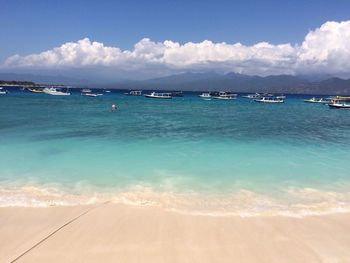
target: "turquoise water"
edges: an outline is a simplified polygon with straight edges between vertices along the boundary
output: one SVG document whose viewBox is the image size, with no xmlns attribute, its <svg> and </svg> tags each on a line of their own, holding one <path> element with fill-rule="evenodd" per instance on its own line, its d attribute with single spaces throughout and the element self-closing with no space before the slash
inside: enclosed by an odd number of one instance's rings
<svg viewBox="0 0 350 263">
<path fill-rule="evenodd" d="M 329 109 L 326 105 L 303 103 L 301 96 L 289 96 L 283 105 L 260 104 L 241 98 L 234 101 L 205 101 L 192 94 L 170 100 L 154 100 L 141 97 L 130 97 L 116 92 L 95 98 L 85 97 L 75 94 L 66 97 L 19 92 L 0 97 L 0 206 L 19 205 L 73 204 L 111 199 L 124 202 L 154 204 L 177 210 L 234 212 L 247 211 L 269 213 L 273 210 L 312 212 L 345 211 L 350 203 L 350 111 Z M 110 112 L 111 103 L 118 103 L 118 111 Z"/>
</svg>

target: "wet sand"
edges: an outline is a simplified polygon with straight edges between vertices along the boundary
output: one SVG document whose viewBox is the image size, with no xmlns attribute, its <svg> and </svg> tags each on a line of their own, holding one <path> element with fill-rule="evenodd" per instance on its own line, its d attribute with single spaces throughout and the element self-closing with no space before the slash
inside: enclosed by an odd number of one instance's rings
<svg viewBox="0 0 350 263">
<path fill-rule="evenodd" d="M 105 204 L 98 206 L 83 206 L 36 208 L 0 208 L 0 262 L 22 262 L 153 262 L 201 262 L 274 262 L 278 263 L 287 262 L 350 262 L 350 214 L 337 214 L 297 218 L 278 216 L 265 217 L 261 216 L 244 218 L 236 216 L 219 217 L 181 214 L 167 211 L 158 207 L 147 207 L 110 204 Z"/>
</svg>

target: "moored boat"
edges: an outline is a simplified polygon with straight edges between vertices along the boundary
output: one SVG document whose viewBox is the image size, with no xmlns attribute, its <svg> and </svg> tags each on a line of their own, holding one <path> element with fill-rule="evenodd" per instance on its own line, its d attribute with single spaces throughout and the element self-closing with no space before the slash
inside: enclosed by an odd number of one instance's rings
<svg viewBox="0 0 350 263">
<path fill-rule="evenodd" d="M 140 90 L 131 90 L 133 91 L 125 92 L 124 95 L 133 96 L 142 96 L 142 91 Z"/>
<path fill-rule="evenodd" d="M 211 96 L 210 92 L 205 92 L 207 93 L 203 93 L 198 96 L 205 99 L 210 99 L 211 97 Z"/>
<path fill-rule="evenodd" d="M 213 95 L 212 94 L 212 98 L 216 99 L 227 100 L 232 100 L 237 98 L 237 94 L 235 94 L 228 92 L 224 92 L 222 91 L 220 92 Z"/>
<path fill-rule="evenodd" d="M 248 94 L 241 97 L 245 98 L 252 99 L 257 99 L 261 98 L 262 95 L 258 93 L 254 93 L 256 94 Z"/>
<path fill-rule="evenodd" d="M 284 100 L 280 98 L 274 97 L 263 97 L 259 99 L 255 99 L 256 102 L 265 103 L 284 103 Z"/>
<path fill-rule="evenodd" d="M 329 103 L 328 105 L 330 108 L 343 109 L 350 109 L 350 103 L 340 102 L 331 102 L 333 103 Z"/>
<path fill-rule="evenodd" d="M 50 87 L 52 88 L 45 88 L 44 87 L 43 92 L 50 95 L 57 95 L 64 96 L 71 95 L 71 93 L 67 91 L 62 91 L 61 89 Z"/>
<path fill-rule="evenodd" d="M 151 92 L 153 93 L 143 95 L 147 98 L 165 99 L 172 99 L 171 93 L 161 93 Z"/>
<path fill-rule="evenodd" d="M 3 87 L 0 87 L 0 95 L 4 95 L 8 93 L 8 91 L 3 89 Z"/>
</svg>

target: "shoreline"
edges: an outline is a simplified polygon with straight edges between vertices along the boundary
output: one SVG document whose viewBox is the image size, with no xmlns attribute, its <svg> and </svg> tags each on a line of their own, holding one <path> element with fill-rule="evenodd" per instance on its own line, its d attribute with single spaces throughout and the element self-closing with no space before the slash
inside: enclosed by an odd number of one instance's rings
<svg viewBox="0 0 350 263">
<path fill-rule="evenodd" d="M 240 262 L 350 262 L 350 213 L 332 214 L 299 218 L 274 216 L 241 217 L 237 216 L 217 217 L 201 215 L 190 215 L 171 212 L 159 207 L 135 206 L 106 203 L 98 206 L 92 205 L 67 207 L 61 206 L 42 208 L 26 208 L 14 207 L 0 208 L 0 262 L 10 262 L 42 240 L 49 237 L 20 258 L 17 262 L 114 262 L 118 260 L 122 262 L 232 262 L 233 258 Z"/>
</svg>

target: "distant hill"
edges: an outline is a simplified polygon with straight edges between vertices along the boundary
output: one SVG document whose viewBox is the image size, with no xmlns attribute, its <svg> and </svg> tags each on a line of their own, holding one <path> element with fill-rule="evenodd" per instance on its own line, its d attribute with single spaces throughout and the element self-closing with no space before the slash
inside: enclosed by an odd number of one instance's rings
<svg viewBox="0 0 350 263">
<path fill-rule="evenodd" d="M 182 90 L 203 91 L 217 91 L 221 90 L 239 92 L 264 92 L 294 94 L 330 94 L 339 95 L 341 94 L 350 95 L 350 80 L 346 80 L 338 78 L 330 78 L 319 81 L 313 81 L 303 77 L 287 75 L 273 75 L 264 77 L 258 76 L 251 76 L 234 73 L 230 73 L 223 75 L 212 73 L 183 73 L 185 74 L 172 75 L 167 77 L 138 81 L 120 82 L 114 87 L 128 89 Z"/>
<path fill-rule="evenodd" d="M 91 81 L 61 76 L 44 76 L 28 74 L 0 73 L 0 80 L 30 81 L 42 84 L 58 84 L 71 85 L 79 87 L 83 86 L 87 87 L 96 88 L 124 89 L 172 90 L 197 91 L 218 91 L 220 90 L 246 93 L 259 92 L 263 92 L 293 94 L 309 94 L 332 95 L 350 95 L 350 80 L 326 76 L 303 76 L 281 75 L 273 75 L 264 77 L 258 76 L 253 76 L 235 73 L 221 74 L 213 72 L 207 73 L 186 73 L 145 80 L 127 80 L 113 82 L 109 81 L 101 82 L 98 84 Z"/>
<path fill-rule="evenodd" d="M 5 73 L 0 73 L 0 80 L 7 81 L 22 81 L 33 82 L 39 84 L 52 84 L 73 85 L 83 85 L 87 83 L 89 82 L 87 80 L 72 78 L 64 76 L 60 76 L 60 75 L 57 76 L 29 74 Z"/>
</svg>

